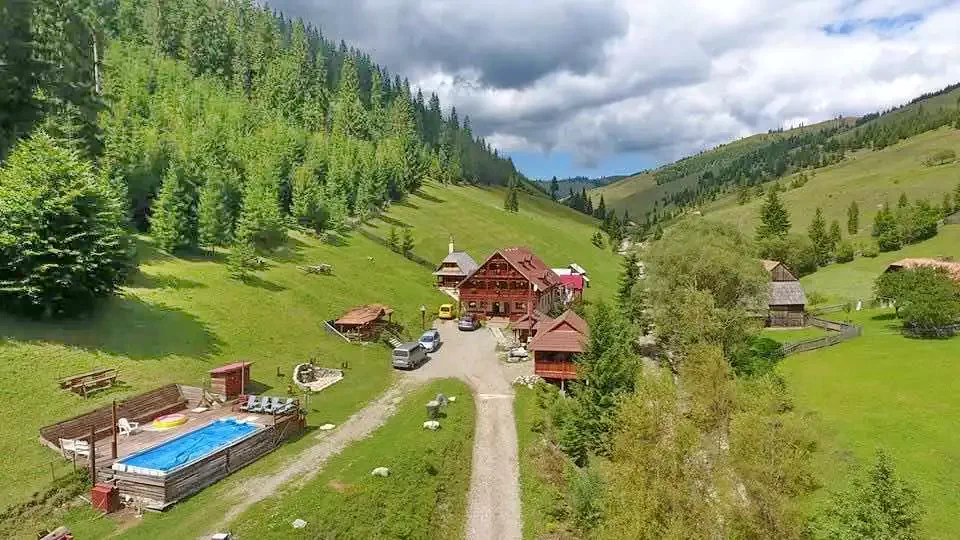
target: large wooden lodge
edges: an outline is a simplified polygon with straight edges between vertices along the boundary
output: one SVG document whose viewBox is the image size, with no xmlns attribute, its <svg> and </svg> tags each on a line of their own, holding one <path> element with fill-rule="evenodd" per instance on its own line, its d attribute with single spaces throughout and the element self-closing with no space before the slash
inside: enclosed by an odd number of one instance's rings
<svg viewBox="0 0 960 540">
<path fill-rule="evenodd" d="M 563 302 L 564 290 L 560 277 L 529 250 L 523 247 L 513 247 L 498 250 L 458 285 L 461 311 L 484 317 L 507 317 L 515 320 L 534 311 L 548 313 Z"/>
</svg>

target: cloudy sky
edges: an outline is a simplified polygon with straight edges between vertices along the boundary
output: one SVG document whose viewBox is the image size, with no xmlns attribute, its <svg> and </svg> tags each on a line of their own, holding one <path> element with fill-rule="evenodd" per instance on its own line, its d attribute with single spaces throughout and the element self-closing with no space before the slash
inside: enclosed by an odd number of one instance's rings
<svg viewBox="0 0 960 540">
<path fill-rule="evenodd" d="M 902 103 L 921 93 L 960 81 L 960 0 L 290 0 L 274 0 L 274 7 L 317 23 L 328 37 L 342 39 L 369 51 L 377 61 L 408 77 L 413 85 L 438 92 L 445 107 L 455 104 L 461 117 L 469 113 L 475 131 L 511 155 L 523 172 L 535 177 L 626 173 L 657 165 L 744 135 L 846 115 L 861 114 Z"/>
</svg>

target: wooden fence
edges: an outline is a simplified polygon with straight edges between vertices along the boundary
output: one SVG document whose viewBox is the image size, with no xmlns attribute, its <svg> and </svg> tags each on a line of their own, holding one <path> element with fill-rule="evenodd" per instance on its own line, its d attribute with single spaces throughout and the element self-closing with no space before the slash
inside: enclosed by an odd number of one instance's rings
<svg viewBox="0 0 960 540">
<path fill-rule="evenodd" d="M 837 333 L 832 335 L 786 344 L 781 347 L 781 353 L 785 356 L 832 346 L 837 344 L 860 336 L 862 332 L 862 328 L 856 325 L 828 320 L 810 316 L 807 321 L 810 325 Z"/>
<path fill-rule="evenodd" d="M 809 311 L 809 315 L 814 317 L 819 315 L 836 312 L 843 311 L 848 308 L 848 304 L 837 304 L 833 305 L 822 306 Z"/>
</svg>

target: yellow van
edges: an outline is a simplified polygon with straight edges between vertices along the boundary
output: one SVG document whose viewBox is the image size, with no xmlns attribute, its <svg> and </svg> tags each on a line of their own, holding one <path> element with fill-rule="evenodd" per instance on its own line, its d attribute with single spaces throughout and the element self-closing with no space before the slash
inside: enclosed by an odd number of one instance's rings
<svg viewBox="0 0 960 540">
<path fill-rule="evenodd" d="M 444 304 L 439 307 L 438 317 L 441 319 L 452 319 L 456 317 L 455 312 L 453 304 Z"/>
</svg>

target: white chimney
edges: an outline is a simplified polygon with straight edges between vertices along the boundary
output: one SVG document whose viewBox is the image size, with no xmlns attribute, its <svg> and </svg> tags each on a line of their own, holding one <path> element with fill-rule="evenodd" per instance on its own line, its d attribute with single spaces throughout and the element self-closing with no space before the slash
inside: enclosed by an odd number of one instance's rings
<svg viewBox="0 0 960 540">
<path fill-rule="evenodd" d="M 448 254 L 452 254 L 454 251 L 454 240 L 452 235 L 451 235 L 449 240 L 448 249 Z"/>
</svg>

